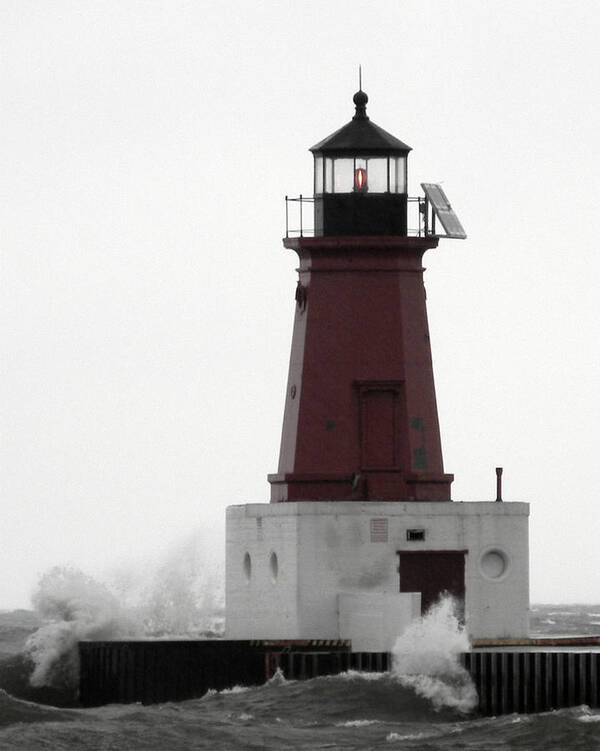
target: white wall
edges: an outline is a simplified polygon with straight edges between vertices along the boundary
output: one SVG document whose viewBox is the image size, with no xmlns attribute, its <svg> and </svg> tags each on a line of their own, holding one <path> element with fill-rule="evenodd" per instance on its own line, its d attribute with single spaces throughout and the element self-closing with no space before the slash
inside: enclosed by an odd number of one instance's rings
<svg viewBox="0 0 600 751">
<path fill-rule="evenodd" d="M 339 633 L 341 639 L 351 639 L 353 652 L 390 652 L 397 638 L 421 612 L 421 598 L 419 593 L 403 593 L 398 592 L 391 594 L 374 594 L 368 593 L 338 595 Z"/>
<path fill-rule="evenodd" d="M 465 560 L 466 618 L 468 632 L 474 637 L 522 636 L 527 634 L 529 578 L 528 567 L 528 503 L 397 502 L 377 503 L 341 502 L 302 502 L 298 503 L 256 504 L 229 507 L 227 514 L 226 594 L 227 602 L 227 635 L 231 638 L 341 638 L 338 595 L 347 594 L 381 594 L 394 595 L 399 593 L 398 550 L 469 550 Z M 370 520 L 387 518 L 387 541 L 371 542 Z M 425 541 L 406 542 L 406 529 L 421 528 L 425 530 Z M 272 576 L 268 561 L 273 551 L 278 557 L 278 576 Z M 246 552 L 252 559 L 252 572 L 248 580 L 242 563 Z M 497 551 L 502 554 L 507 569 L 500 574 L 502 563 Z"/>
<path fill-rule="evenodd" d="M 297 524 L 298 518 L 294 515 L 270 515 L 264 511 L 275 506 L 268 504 L 231 507 L 227 510 L 226 543 L 226 589 L 227 619 L 226 626 L 228 638 L 291 638 L 299 633 L 298 616 Z M 245 574 L 244 561 L 246 553 L 250 555 L 251 567 L 250 577 Z M 277 557 L 277 578 L 271 570 L 271 556 L 273 552 Z"/>
</svg>

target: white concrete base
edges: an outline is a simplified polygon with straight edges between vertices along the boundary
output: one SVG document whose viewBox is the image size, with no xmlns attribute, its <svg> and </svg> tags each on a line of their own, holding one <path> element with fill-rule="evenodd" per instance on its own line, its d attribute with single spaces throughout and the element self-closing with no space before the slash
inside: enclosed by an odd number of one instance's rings
<svg viewBox="0 0 600 751">
<path fill-rule="evenodd" d="M 411 622 L 421 614 L 421 598 L 419 593 L 369 594 L 362 593 L 358 594 L 338 594 L 338 618 L 340 639 L 351 639 L 353 652 L 379 652 L 390 651 L 398 636 L 404 632 Z"/>
<path fill-rule="evenodd" d="M 232 639 L 327 639 L 352 638 L 354 651 L 390 651 L 396 638 L 419 610 L 409 593 L 400 593 L 398 552 L 465 550 L 465 615 L 468 632 L 474 639 L 527 635 L 529 599 L 528 553 L 528 503 L 394 502 L 306 502 L 234 505 L 227 509 L 226 556 L 226 635 Z M 408 541 L 407 530 L 423 530 L 424 540 Z"/>
</svg>

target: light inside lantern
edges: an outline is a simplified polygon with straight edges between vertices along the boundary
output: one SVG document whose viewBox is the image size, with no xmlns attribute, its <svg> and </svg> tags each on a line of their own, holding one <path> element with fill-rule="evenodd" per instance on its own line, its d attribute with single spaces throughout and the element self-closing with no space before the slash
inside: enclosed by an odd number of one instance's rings
<svg viewBox="0 0 600 751">
<path fill-rule="evenodd" d="M 355 176 L 354 181 L 355 185 L 355 189 L 361 191 L 365 190 L 367 186 L 367 173 L 365 169 L 360 167 L 355 170 Z"/>
</svg>

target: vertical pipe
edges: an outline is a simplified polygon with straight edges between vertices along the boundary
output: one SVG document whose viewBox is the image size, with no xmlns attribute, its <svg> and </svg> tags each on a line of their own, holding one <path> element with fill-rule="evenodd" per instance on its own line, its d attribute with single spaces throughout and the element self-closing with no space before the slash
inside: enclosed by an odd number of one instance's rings
<svg viewBox="0 0 600 751">
<path fill-rule="evenodd" d="M 490 689 L 489 694 L 490 710 L 493 715 L 499 714 L 499 707 L 497 686 L 498 684 L 498 652 L 494 652 L 489 655 L 490 659 Z"/>
<path fill-rule="evenodd" d="M 497 497 L 496 498 L 496 502 L 502 502 L 502 478 L 503 468 L 497 466 L 496 471 L 496 487 L 497 491 L 496 493 Z"/>
<path fill-rule="evenodd" d="M 575 693 L 575 663 L 574 658 L 575 656 L 572 652 L 567 655 L 567 681 L 568 689 L 566 693 L 566 697 L 568 702 L 567 706 L 573 706 L 576 704 Z"/>
<path fill-rule="evenodd" d="M 479 687 L 480 707 L 484 713 L 489 713 L 489 694 L 487 680 L 488 670 L 487 661 L 489 654 L 481 652 L 477 654 L 477 659 L 479 670 Z"/>
<path fill-rule="evenodd" d="M 303 204 L 302 195 L 301 193 L 299 198 L 300 210 L 300 237 L 303 237 Z"/>
<path fill-rule="evenodd" d="M 577 704 L 582 704 L 587 703 L 588 695 L 587 685 L 588 661 L 589 654 L 583 653 L 579 653 L 577 656 L 579 685 L 578 690 L 578 697 Z"/>
<path fill-rule="evenodd" d="M 520 697 L 521 675 L 521 666 L 520 653 L 516 652 L 512 653 L 513 663 L 513 682 L 512 687 L 513 691 L 512 704 L 512 712 L 518 712 L 520 708 Z"/>
<path fill-rule="evenodd" d="M 134 645 L 128 645 L 125 649 L 125 662 L 124 667 L 126 672 L 125 691 L 125 695 L 124 699 L 126 703 L 131 703 L 135 701 L 135 686 L 134 682 L 135 678 L 135 668 L 136 650 Z"/>
<path fill-rule="evenodd" d="M 529 711 L 529 707 L 531 694 L 531 672 L 529 658 L 529 653 L 521 653 L 522 663 L 521 684 L 522 682 L 522 699 L 520 711 L 526 713 Z"/>
<path fill-rule="evenodd" d="M 560 708 L 565 706 L 564 683 L 564 661 L 563 663 L 564 653 L 555 653 L 556 662 L 555 663 L 556 668 L 555 677 L 555 702 L 554 709 Z"/>
<path fill-rule="evenodd" d="M 545 652 L 544 657 L 544 676 L 543 699 L 543 711 L 549 711 L 552 707 L 552 680 L 553 676 L 552 671 L 552 663 L 551 654 Z"/>
<path fill-rule="evenodd" d="M 533 704 L 533 708 L 535 712 L 541 711 L 541 695 L 542 681 L 540 659 L 540 652 L 533 653 L 533 678 L 532 682 Z"/>
<path fill-rule="evenodd" d="M 288 235 L 289 231 L 288 210 L 288 197 L 286 194 L 285 198 L 285 202 L 286 220 L 286 238 L 288 238 L 289 234 Z"/>
<path fill-rule="evenodd" d="M 589 698 L 590 696 L 589 706 L 595 708 L 600 707 L 600 688 L 599 684 L 600 670 L 600 653 L 592 653 L 590 656 L 590 687 Z"/>
<path fill-rule="evenodd" d="M 317 677 L 319 674 L 319 657 L 318 653 L 313 653 L 311 656 L 311 678 Z"/>
<path fill-rule="evenodd" d="M 500 710 L 502 714 L 510 713 L 508 697 L 509 691 L 509 671 L 508 667 L 509 657 L 509 653 L 503 652 L 500 656 L 501 661 L 500 674 L 501 678 L 500 691 Z"/>
</svg>

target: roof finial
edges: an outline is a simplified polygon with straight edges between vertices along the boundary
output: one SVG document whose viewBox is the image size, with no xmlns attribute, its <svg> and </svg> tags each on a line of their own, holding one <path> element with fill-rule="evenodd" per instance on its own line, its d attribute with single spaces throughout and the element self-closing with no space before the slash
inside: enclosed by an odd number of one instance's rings
<svg viewBox="0 0 600 751">
<path fill-rule="evenodd" d="M 366 105 L 368 101 L 368 97 L 366 93 L 362 91 L 362 67 L 359 63 L 359 91 L 354 95 L 353 100 L 356 107 L 356 112 L 353 118 L 355 120 L 363 119 L 367 120 L 369 119 L 366 113 Z"/>
</svg>

